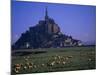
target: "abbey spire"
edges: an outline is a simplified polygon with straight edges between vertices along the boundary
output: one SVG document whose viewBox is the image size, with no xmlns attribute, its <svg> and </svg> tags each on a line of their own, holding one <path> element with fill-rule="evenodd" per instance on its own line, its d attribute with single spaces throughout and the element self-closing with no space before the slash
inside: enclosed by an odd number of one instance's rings
<svg viewBox="0 0 100 75">
<path fill-rule="evenodd" d="M 47 7 L 46 6 L 45 13 L 45 20 L 47 20 L 49 18 L 48 13 Z"/>
</svg>

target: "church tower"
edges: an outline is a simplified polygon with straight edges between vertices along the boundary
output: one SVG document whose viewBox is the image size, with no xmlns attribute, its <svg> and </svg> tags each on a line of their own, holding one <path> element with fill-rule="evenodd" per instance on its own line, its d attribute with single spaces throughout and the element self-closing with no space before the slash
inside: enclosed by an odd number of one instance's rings
<svg viewBox="0 0 100 75">
<path fill-rule="evenodd" d="M 48 15 L 48 11 L 46 6 L 45 15 L 45 20 L 48 20 L 49 16 Z"/>
<path fill-rule="evenodd" d="M 48 10 L 46 6 L 45 11 L 45 22 L 46 20 L 45 28 L 45 32 L 49 34 L 51 34 L 58 33 L 60 30 L 57 24 L 55 24 L 54 20 L 49 17 L 48 14 Z"/>
</svg>

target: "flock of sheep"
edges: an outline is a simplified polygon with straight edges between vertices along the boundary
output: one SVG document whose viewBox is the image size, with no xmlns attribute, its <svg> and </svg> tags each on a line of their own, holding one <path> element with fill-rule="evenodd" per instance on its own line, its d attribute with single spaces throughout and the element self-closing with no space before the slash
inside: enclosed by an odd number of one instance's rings
<svg viewBox="0 0 100 75">
<path fill-rule="evenodd" d="M 14 73 L 21 73 L 22 69 L 23 70 L 27 72 L 27 70 L 34 70 L 34 69 L 42 67 L 42 68 L 45 67 L 51 68 L 49 67 L 53 68 L 56 64 L 56 66 L 63 65 L 69 64 L 67 63 L 69 62 L 70 64 L 70 59 L 74 57 L 72 56 L 66 56 L 56 55 L 54 56 L 50 56 L 52 57 L 48 58 L 48 62 L 46 64 L 45 62 L 40 64 L 37 64 L 31 61 L 32 62 L 29 61 L 30 57 L 28 56 L 29 57 L 24 57 L 25 63 L 18 63 L 13 65 L 13 69 L 12 67 Z"/>
</svg>

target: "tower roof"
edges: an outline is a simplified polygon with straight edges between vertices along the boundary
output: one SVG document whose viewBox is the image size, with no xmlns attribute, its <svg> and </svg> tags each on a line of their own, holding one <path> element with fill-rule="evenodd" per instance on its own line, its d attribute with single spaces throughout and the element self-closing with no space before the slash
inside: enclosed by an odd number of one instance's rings
<svg viewBox="0 0 100 75">
<path fill-rule="evenodd" d="M 46 6 L 45 11 L 45 20 L 47 20 L 49 18 L 48 13 L 48 8 Z"/>
</svg>

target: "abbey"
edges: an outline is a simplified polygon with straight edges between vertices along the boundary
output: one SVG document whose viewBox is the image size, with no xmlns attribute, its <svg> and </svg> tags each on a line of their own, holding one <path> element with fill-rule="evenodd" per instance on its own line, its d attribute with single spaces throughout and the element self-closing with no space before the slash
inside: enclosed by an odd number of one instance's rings
<svg viewBox="0 0 100 75">
<path fill-rule="evenodd" d="M 29 28 L 29 30 L 25 31 L 27 32 L 22 33 L 21 37 L 12 45 L 12 49 L 24 49 L 31 48 L 29 49 L 34 48 L 52 48 L 50 47 L 56 48 L 60 47 L 75 46 L 81 46 L 82 44 L 80 40 L 73 39 L 72 36 L 70 36 L 63 34 L 60 30 L 60 26 L 59 28 L 58 24 L 54 23 L 56 22 L 48 16 L 48 11 L 46 7 L 44 20 L 40 20 L 37 25 Z"/>
<path fill-rule="evenodd" d="M 37 23 L 37 29 L 38 31 L 42 31 L 42 33 L 51 34 L 56 34 L 60 32 L 60 28 L 59 27 L 55 22 L 55 21 L 48 16 L 48 12 L 46 7 L 45 16 L 45 20 L 40 20 L 38 25 Z M 39 28 L 39 29 L 38 30 L 38 28 Z M 32 30 L 33 30 L 33 29 L 32 28 Z"/>
</svg>

